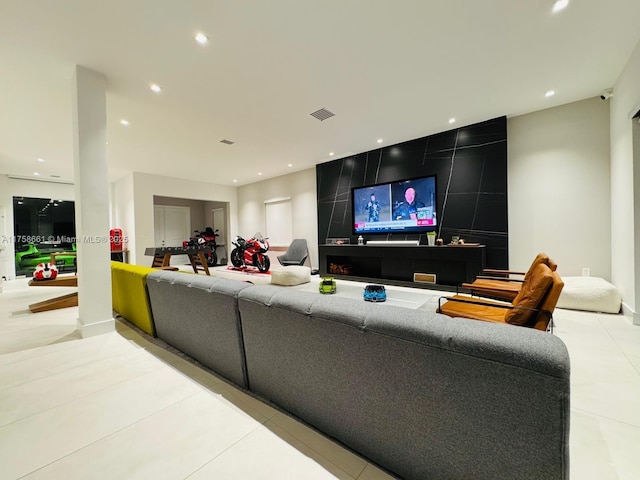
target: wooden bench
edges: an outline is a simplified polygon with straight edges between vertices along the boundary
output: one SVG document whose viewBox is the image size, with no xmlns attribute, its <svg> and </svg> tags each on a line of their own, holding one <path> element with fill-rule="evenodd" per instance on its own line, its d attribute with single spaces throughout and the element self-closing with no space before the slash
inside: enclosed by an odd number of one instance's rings
<svg viewBox="0 0 640 480">
<path fill-rule="evenodd" d="M 64 295 L 29 305 L 29 310 L 34 313 L 69 307 L 78 306 L 78 292 L 74 292 L 69 294 Z M 70 275 L 68 276 L 58 276 L 57 278 L 50 280 L 30 280 L 28 284 L 30 286 L 42 286 L 73 287 L 77 287 L 77 275 Z"/>
</svg>

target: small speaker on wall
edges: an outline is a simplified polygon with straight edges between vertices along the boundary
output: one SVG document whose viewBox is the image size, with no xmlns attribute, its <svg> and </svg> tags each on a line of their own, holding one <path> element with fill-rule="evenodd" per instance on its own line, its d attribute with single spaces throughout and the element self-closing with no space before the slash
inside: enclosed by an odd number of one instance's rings
<svg viewBox="0 0 640 480">
<path fill-rule="evenodd" d="M 435 274 L 425 273 L 414 273 L 413 281 L 419 283 L 424 283 L 435 284 L 436 282 L 436 276 Z"/>
</svg>

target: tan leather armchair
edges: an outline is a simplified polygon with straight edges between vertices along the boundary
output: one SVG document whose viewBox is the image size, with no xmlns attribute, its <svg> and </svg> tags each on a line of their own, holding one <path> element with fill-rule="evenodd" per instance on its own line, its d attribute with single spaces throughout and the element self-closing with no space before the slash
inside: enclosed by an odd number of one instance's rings
<svg viewBox="0 0 640 480">
<path fill-rule="evenodd" d="M 461 317 L 484 321 L 528 327 L 544 331 L 553 330 L 552 315 L 564 284 L 560 276 L 544 263 L 539 263 L 530 272 L 523 282 L 519 292 L 510 304 L 502 302 L 476 298 L 464 295 L 457 295 L 440 298 L 437 312 L 453 317 Z"/>
</svg>

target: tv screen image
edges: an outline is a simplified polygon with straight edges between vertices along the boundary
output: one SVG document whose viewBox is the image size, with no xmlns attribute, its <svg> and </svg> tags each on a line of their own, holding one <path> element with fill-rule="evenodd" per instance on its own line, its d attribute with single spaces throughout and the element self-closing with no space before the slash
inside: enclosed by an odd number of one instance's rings
<svg viewBox="0 0 640 480">
<path fill-rule="evenodd" d="M 373 233 L 421 233 L 435 229 L 437 224 L 436 215 L 436 175 L 413 179 L 384 183 L 368 186 L 352 188 L 353 230 L 355 234 Z"/>
</svg>

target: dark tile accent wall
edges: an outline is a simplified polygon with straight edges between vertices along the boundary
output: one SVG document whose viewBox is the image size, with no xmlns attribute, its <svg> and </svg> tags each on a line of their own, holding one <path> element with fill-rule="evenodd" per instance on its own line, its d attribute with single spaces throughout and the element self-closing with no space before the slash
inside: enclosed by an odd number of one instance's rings
<svg viewBox="0 0 640 480">
<path fill-rule="evenodd" d="M 439 220 L 438 235 L 447 244 L 453 235 L 458 235 L 468 243 L 480 243 L 487 246 L 486 265 L 490 268 L 508 268 L 507 166 L 507 138 L 506 117 L 500 117 L 492 120 L 370 151 L 316 166 L 318 203 L 318 244 L 325 244 L 327 238 L 350 237 L 352 244 L 357 240 L 352 231 L 351 189 L 355 187 L 437 174 L 437 216 Z M 389 239 L 399 240 L 420 238 L 416 234 L 402 235 L 394 234 Z M 386 239 L 386 235 L 368 235 L 367 239 Z M 426 242 L 423 234 L 419 240 Z"/>
</svg>

